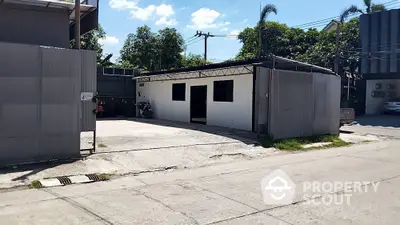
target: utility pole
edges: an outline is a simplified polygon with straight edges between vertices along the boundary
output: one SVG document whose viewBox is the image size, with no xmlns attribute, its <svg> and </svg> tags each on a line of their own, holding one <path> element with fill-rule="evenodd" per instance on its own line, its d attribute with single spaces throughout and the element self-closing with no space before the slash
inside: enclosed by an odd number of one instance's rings
<svg viewBox="0 0 400 225">
<path fill-rule="evenodd" d="M 209 33 L 204 33 L 201 31 L 196 31 L 196 32 L 195 36 L 198 37 L 202 37 L 203 35 L 205 42 L 204 58 L 206 61 L 207 59 L 207 42 L 209 37 L 215 37 L 215 35 L 213 35 L 208 32 Z"/>
<path fill-rule="evenodd" d="M 80 49 L 80 41 L 81 43 L 80 36 L 80 4 L 80 0 L 75 0 L 75 49 Z"/>
</svg>

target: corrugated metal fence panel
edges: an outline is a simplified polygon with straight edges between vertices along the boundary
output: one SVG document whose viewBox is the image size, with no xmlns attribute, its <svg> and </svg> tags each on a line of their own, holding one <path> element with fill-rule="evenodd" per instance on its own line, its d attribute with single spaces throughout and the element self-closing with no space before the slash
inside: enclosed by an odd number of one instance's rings
<svg viewBox="0 0 400 225">
<path fill-rule="evenodd" d="M 42 76 L 41 91 L 42 95 L 41 100 L 41 116 L 40 120 L 41 126 L 41 133 L 40 145 L 42 158 L 57 156 L 57 158 L 67 158 L 79 155 L 80 132 L 79 127 L 79 107 L 81 79 L 80 51 L 51 48 L 42 48 Z"/>
<path fill-rule="evenodd" d="M 305 136 L 312 136 L 313 112 L 313 98 L 312 94 L 313 80 L 311 75 L 312 74 L 292 71 L 274 70 L 272 77 L 272 83 L 270 95 L 271 96 L 270 113 L 270 135 L 277 139 Z"/>
<path fill-rule="evenodd" d="M 39 144 L 38 141 L 40 134 L 39 117 L 40 87 L 40 81 L 41 67 L 39 62 L 41 53 L 39 46 L 28 46 L 16 44 L 0 43 L 0 81 L 0 165 L 5 165 L 11 163 L 15 163 L 38 157 Z"/>
<path fill-rule="evenodd" d="M 0 166 L 53 159 L 62 159 L 79 156 L 79 134 L 80 72 L 79 56 L 79 52 L 70 50 L 49 48 L 28 45 L 4 43 L 0 43 L 0 55 L 8 57 L 0 57 L 0 162 Z"/>
<path fill-rule="evenodd" d="M 329 134 L 339 134 L 340 112 L 341 90 L 341 78 L 337 76 L 327 76 L 328 88 L 328 95 L 327 102 L 330 102 L 327 106 L 330 114 L 328 118 L 330 130 Z"/>
<path fill-rule="evenodd" d="M 255 92 L 255 116 L 254 120 L 255 126 L 255 131 L 258 132 L 268 132 L 268 125 L 267 127 L 268 119 L 268 108 L 269 100 L 268 96 L 269 90 L 269 78 L 271 69 L 263 67 L 257 67 L 256 71 Z"/>
<path fill-rule="evenodd" d="M 81 51 L 82 75 L 81 92 L 88 92 L 96 94 L 97 81 L 96 53 L 92 51 L 85 51 Z M 96 131 L 96 117 L 93 111 L 96 107 L 96 103 L 92 101 L 81 101 L 81 131 Z"/>
<path fill-rule="evenodd" d="M 315 73 L 312 74 L 314 81 L 313 95 L 314 97 L 314 114 L 313 135 L 334 134 L 338 134 L 339 129 L 340 111 L 340 78 L 337 76 L 333 76 Z"/>
<path fill-rule="evenodd" d="M 327 78 L 328 76 L 320 74 L 314 73 L 312 74 L 313 78 L 314 100 L 314 112 L 315 118 L 314 116 L 313 131 L 315 133 L 323 133 L 328 131 L 326 130 L 329 130 L 326 125 L 329 113 L 329 108 L 328 106 L 329 102 L 327 101 L 328 93 L 328 87 Z"/>
</svg>

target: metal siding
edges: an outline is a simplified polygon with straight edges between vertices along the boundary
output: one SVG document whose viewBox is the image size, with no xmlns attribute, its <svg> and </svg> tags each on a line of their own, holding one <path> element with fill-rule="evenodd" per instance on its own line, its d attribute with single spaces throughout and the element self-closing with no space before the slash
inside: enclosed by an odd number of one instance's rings
<svg viewBox="0 0 400 225">
<path fill-rule="evenodd" d="M 41 7 L 20 5 L 14 4 L 4 3 L 0 5 L 0 25 L 1 29 L 0 36 L 0 42 L 8 42 L 30 44 L 69 48 L 69 14 L 67 10 L 45 8 Z"/>
<path fill-rule="evenodd" d="M 368 73 L 370 72 L 370 68 L 369 53 L 370 49 L 369 42 L 370 42 L 369 37 L 369 27 L 370 17 L 365 15 L 362 15 L 360 18 L 360 36 L 362 48 L 361 68 L 361 72 L 364 73 Z"/>
<path fill-rule="evenodd" d="M 390 13 L 391 26 L 390 31 L 390 45 L 391 52 L 390 55 L 390 72 L 397 72 L 398 70 L 398 57 L 396 51 L 399 47 L 399 42 L 398 33 L 399 29 L 398 28 L 399 24 L 398 21 L 399 15 L 399 11 L 397 10 L 391 10 Z"/>
<path fill-rule="evenodd" d="M 314 73 L 312 77 L 313 77 L 313 89 L 314 93 L 312 94 L 316 97 L 314 97 L 314 112 L 313 114 L 314 116 L 313 131 L 319 133 L 326 133 L 327 131 L 327 126 L 326 125 L 329 113 L 328 111 L 330 107 L 329 106 L 329 101 L 327 101 L 328 97 L 328 87 L 327 76 L 321 75 L 323 74 L 318 74 Z"/>
<path fill-rule="evenodd" d="M 337 76 L 328 76 L 323 74 L 317 73 L 312 74 L 314 80 L 313 85 L 314 106 L 313 121 L 313 135 L 335 134 L 339 134 L 340 113 L 341 83 L 341 78 Z"/>
<path fill-rule="evenodd" d="M 23 46 L 14 44 L 0 43 L 0 55 L 8 57 L 0 57 L 0 67 L 2 72 L 0 74 L 0 161 L 0 165 L 4 165 L 10 162 L 15 162 L 22 158 L 37 158 L 39 149 L 38 140 L 40 129 L 38 121 L 39 115 L 40 89 L 40 65 L 36 62 L 40 57 L 40 50 L 38 46 Z"/>
<path fill-rule="evenodd" d="M 380 54 L 379 55 L 381 59 L 380 64 L 380 72 L 382 73 L 386 73 L 388 68 L 389 61 L 390 55 L 390 47 L 389 32 L 390 34 L 389 25 L 389 12 L 383 12 L 379 15 L 381 15 L 380 36 L 380 40 L 379 44 L 380 44 L 379 48 L 382 53 Z"/>
<path fill-rule="evenodd" d="M 81 70 L 79 62 L 80 55 L 79 51 L 71 50 L 64 50 L 52 48 L 41 48 L 42 52 L 42 74 L 41 93 L 42 95 L 40 108 L 41 112 L 40 122 L 41 126 L 40 149 L 40 158 L 45 159 L 50 159 L 54 157 L 61 158 L 66 158 L 79 155 L 79 145 L 80 141 L 79 136 L 79 110 Z"/>
<path fill-rule="evenodd" d="M 272 76 L 272 81 L 270 95 L 271 93 L 270 118 L 270 134 L 273 138 L 278 139 L 306 136 L 312 136 L 313 98 L 311 94 L 312 84 L 312 77 L 309 73 L 305 73 L 292 71 L 274 70 Z"/>
<path fill-rule="evenodd" d="M 97 78 L 96 73 L 97 75 L 96 58 L 96 53 L 91 51 L 81 51 L 82 59 L 81 61 L 82 65 L 82 73 L 81 92 L 90 92 L 96 94 L 97 86 Z M 81 104 L 81 126 L 80 131 L 96 131 L 96 117 L 93 111 L 96 107 L 96 103 L 92 101 L 83 101 Z"/>
<path fill-rule="evenodd" d="M 93 75 L 91 79 L 95 78 L 95 53 L 82 53 L 81 51 L 50 48 L 18 44 L 0 43 L 0 55 L 8 55 L 0 58 L 0 67 L 2 71 L 0 75 L 0 128 L 0 166 L 54 159 L 64 159 L 79 156 L 80 150 L 80 118 L 81 66 L 87 71 L 91 70 Z M 81 53 L 88 56 L 85 62 L 80 61 Z M 92 84 L 88 86 L 95 90 L 95 79 Z M 90 83 L 90 78 L 86 78 L 85 82 Z M 89 64 L 93 68 L 87 68 Z"/>
<path fill-rule="evenodd" d="M 371 42 L 369 43 L 371 47 L 371 51 L 370 64 L 371 64 L 370 68 L 370 72 L 373 73 L 378 73 L 379 71 L 379 61 L 378 47 L 381 43 L 379 41 L 379 27 L 380 25 L 379 20 L 380 14 L 378 13 L 374 13 L 376 14 L 371 14 L 370 18 L 371 20 Z"/>
<path fill-rule="evenodd" d="M 256 92 L 256 96 L 255 100 L 256 104 L 255 109 L 255 127 L 257 132 L 268 132 L 268 105 L 269 99 L 267 96 L 269 93 L 269 74 L 271 70 L 268 68 L 261 67 L 257 67 L 256 80 L 256 86 L 255 84 Z"/>
<path fill-rule="evenodd" d="M 269 127 L 269 133 L 273 138 L 278 139 L 327 134 L 339 134 L 340 104 L 340 77 L 336 76 L 317 73 L 308 73 L 292 71 L 285 71 L 275 70 L 272 75 L 270 97 L 271 100 L 269 110 L 270 114 Z"/>
</svg>

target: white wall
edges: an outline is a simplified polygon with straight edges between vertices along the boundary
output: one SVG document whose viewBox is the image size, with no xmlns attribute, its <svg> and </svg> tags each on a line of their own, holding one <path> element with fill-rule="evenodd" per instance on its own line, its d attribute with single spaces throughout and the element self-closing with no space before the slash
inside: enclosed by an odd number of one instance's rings
<svg viewBox="0 0 400 225">
<path fill-rule="evenodd" d="M 390 98 L 387 93 L 389 91 L 388 89 L 388 85 L 391 84 L 396 86 L 397 97 L 400 97 L 400 80 L 391 80 L 385 79 L 387 80 L 367 80 L 366 85 L 366 115 L 374 115 L 381 114 L 382 112 L 384 102 L 390 99 Z M 384 98 L 376 98 L 372 97 L 371 93 L 376 90 L 375 86 L 378 82 L 382 84 L 382 88 L 379 90 L 386 92 L 386 94 Z"/>
<path fill-rule="evenodd" d="M 140 86 L 138 81 L 137 91 L 142 96 L 137 99 L 138 101 L 149 100 L 154 110 L 155 118 L 175 121 L 190 122 L 190 86 L 207 85 L 207 124 L 252 131 L 252 103 L 253 81 L 252 74 L 246 74 L 246 75 L 203 78 L 181 80 L 169 81 L 161 81 L 145 82 L 143 87 Z M 213 82 L 218 80 L 234 80 L 234 89 L 233 102 L 213 102 Z M 186 92 L 185 101 L 172 101 L 172 83 L 186 83 Z"/>
</svg>

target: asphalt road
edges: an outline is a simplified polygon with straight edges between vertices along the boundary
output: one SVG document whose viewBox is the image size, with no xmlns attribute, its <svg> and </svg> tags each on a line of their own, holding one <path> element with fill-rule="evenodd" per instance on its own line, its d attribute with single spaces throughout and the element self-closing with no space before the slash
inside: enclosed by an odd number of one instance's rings
<svg viewBox="0 0 400 225">
<path fill-rule="evenodd" d="M 0 193 L 0 220 L 2 224 L 168 224 L 375 224 L 397 224 L 400 212 L 400 163 L 400 153 L 399 149 L 400 141 L 390 140 L 381 142 L 362 144 L 344 148 L 280 155 L 246 161 L 236 161 L 198 168 L 177 170 L 123 177 L 106 182 L 78 185 L 36 190 L 14 190 Z M 295 183 L 294 201 L 282 206 L 265 204 L 262 199 L 260 180 L 277 169 L 282 169 Z M 304 188 L 309 184 L 346 184 L 347 186 L 333 190 L 325 189 Z M 342 199 L 344 195 L 349 196 L 349 201 L 328 201 Z"/>
</svg>

